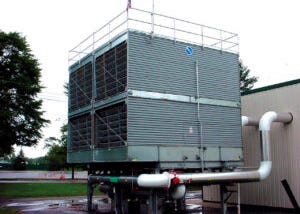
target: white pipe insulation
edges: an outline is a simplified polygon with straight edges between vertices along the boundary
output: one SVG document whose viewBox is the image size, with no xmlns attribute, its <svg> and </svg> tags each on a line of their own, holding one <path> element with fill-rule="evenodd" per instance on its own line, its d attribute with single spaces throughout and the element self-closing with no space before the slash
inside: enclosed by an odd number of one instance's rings
<svg viewBox="0 0 300 214">
<path fill-rule="evenodd" d="M 242 121 L 242 126 L 257 126 L 259 125 L 259 121 L 254 119 L 247 116 L 243 116 L 241 117 Z"/>
<path fill-rule="evenodd" d="M 174 174 L 169 173 L 165 172 L 161 174 L 141 174 L 137 179 L 138 186 L 142 187 L 155 188 L 169 188 L 172 182 L 171 182 L 176 176 L 180 181 L 180 183 L 191 183 L 191 182 L 207 184 L 218 183 L 222 183 L 249 182 L 262 180 L 269 176 L 272 166 L 271 156 L 270 141 L 270 130 L 272 122 L 276 122 L 289 123 L 294 119 L 291 113 L 278 113 L 271 111 L 264 114 L 261 118 L 259 122 L 260 137 L 262 152 L 262 160 L 258 169 L 257 170 L 247 171 L 219 172 L 221 173 L 196 173 Z M 257 126 L 258 122 L 248 117 L 242 117 L 242 125 L 247 126 L 251 125 L 253 126 Z"/>
</svg>

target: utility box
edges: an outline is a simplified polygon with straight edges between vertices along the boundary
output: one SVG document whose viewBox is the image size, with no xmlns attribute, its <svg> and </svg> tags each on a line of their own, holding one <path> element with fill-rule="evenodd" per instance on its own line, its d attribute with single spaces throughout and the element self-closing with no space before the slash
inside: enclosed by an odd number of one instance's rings
<svg viewBox="0 0 300 214">
<path fill-rule="evenodd" d="M 182 169 L 215 168 L 227 166 L 239 166 L 243 163 L 241 132 L 241 118 L 239 80 L 238 54 L 224 49 L 208 47 L 203 44 L 198 44 L 147 32 L 140 31 L 128 28 L 95 49 L 69 67 L 69 118 L 68 163 L 116 164 L 147 163 L 162 169 Z"/>
</svg>

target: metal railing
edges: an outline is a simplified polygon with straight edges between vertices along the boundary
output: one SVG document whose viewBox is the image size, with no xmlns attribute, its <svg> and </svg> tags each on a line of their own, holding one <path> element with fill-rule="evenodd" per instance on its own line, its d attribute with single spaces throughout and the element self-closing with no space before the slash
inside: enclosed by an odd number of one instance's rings
<svg viewBox="0 0 300 214">
<path fill-rule="evenodd" d="M 106 43 L 111 41 L 111 39 L 129 30 L 134 30 L 144 32 L 157 36 L 165 37 L 176 41 L 180 41 L 199 45 L 205 47 L 213 48 L 219 50 L 235 53 L 239 53 L 238 35 L 234 33 L 227 31 L 192 22 L 143 10 L 134 8 L 132 8 L 123 11 L 103 26 L 94 32 L 69 51 L 69 63 L 71 64 L 94 52 L 97 48 Z"/>
</svg>

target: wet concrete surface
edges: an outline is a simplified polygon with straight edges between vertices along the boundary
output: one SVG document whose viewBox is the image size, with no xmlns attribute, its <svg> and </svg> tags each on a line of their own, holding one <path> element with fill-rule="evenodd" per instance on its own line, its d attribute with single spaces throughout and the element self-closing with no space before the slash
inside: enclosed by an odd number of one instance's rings
<svg viewBox="0 0 300 214">
<path fill-rule="evenodd" d="M 0 206 L 4 207 L 8 207 L 15 208 L 25 214 L 55 214 L 57 213 L 68 214 L 72 213 L 77 214 L 87 214 L 87 200 L 85 196 L 78 197 L 66 197 L 30 198 L 8 199 L 0 199 Z M 219 204 L 213 203 L 202 202 L 200 198 L 201 198 L 201 192 L 197 191 L 187 192 L 186 199 L 187 209 L 186 213 L 199 214 L 210 214 L 221 213 Z M 105 213 L 111 213 L 111 204 L 109 199 L 105 196 L 93 196 L 93 205 L 96 210 L 97 211 L 91 212 L 96 214 Z M 241 213 L 245 214 L 264 213 L 272 214 L 285 213 L 292 213 L 294 212 L 273 211 L 253 209 L 242 209 Z M 228 214 L 237 213 L 237 207 L 228 205 Z"/>
<path fill-rule="evenodd" d="M 30 214 L 36 214 L 43 213 L 50 214 L 61 213 L 65 214 L 70 213 L 78 214 L 87 213 L 87 200 L 85 196 L 80 197 L 59 197 L 51 198 L 53 197 L 43 198 L 30 198 L 8 199 L 0 199 L 0 206 L 7 207 L 15 208 L 19 210 L 23 213 Z M 200 198 L 201 196 L 201 192 L 195 192 L 189 192 L 187 195 L 187 203 L 188 213 L 201 213 L 202 207 Z M 105 196 L 93 196 L 93 207 L 97 210 L 91 213 L 113 213 L 111 210 L 111 204 L 110 200 Z"/>
<path fill-rule="evenodd" d="M 15 208 L 25 214 L 51 214 L 60 213 L 65 214 L 69 213 L 80 214 L 87 213 L 87 206 L 86 208 L 87 201 L 86 197 L 82 196 L 83 197 L 72 197 L 38 198 L 30 198 L 8 199 L 0 199 L 0 206 L 7 207 Z M 93 213 L 110 213 L 110 204 L 109 200 L 105 197 L 99 196 L 95 196 L 93 199 L 93 205 L 97 208 L 97 212 Z"/>
</svg>

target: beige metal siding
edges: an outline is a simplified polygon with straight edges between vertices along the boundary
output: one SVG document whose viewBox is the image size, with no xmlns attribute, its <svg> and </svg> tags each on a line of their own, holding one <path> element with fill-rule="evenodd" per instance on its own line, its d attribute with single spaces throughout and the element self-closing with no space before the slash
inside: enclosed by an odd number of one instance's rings
<svg viewBox="0 0 300 214">
<path fill-rule="evenodd" d="M 286 193 L 281 184 L 281 180 L 286 179 L 289 183 L 298 203 L 300 203 L 300 98 L 299 94 L 300 90 L 300 84 L 296 84 L 257 93 L 247 95 L 242 97 L 242 115 L 244 115 L 256 118 L 260 118 L 262 114 L 268 111 L 285 112 L 291 112 L 294 118 L 291 124 L 285 125 L 278 123 L 273 123 L 271 129 L 271 148 L 273 164 L 271 175 L 264 181 L 253 183 L 241 184 L 241 203 L 246 204 L 277 207 L 293 208 Z M 259 140 L 259 132 L 258 128 L 252 127 L 243 127 L 243 139 L 245 166 L 259 166 L 261 150 Z M 205 187 L 203 195 L 205 200 L 217 201 L 219 198 L 218 188 L 215 186 Z M 236 202 L 236 197 L 234 197 L 232 201 Z"/>
<path fill-rule="evenodd" d="M 271 129 L 271 146 L 273 165 L 271 175 L 265 180 L 257 183 L 245 184 L 241 185 L 241 202 L 245 204 L 251 204 L 276 207 L 293 208 L 284 189 L 281 184 L 281 180 L 287 179 L 298 202 L 300 202 L 300 144 L 300 122 L 299 118 L 300 112 L 300 98 L 299 94 L 300 90 L 300 84 L 297 84 L 248 95 L 242 97 L 242 114 L 245 115 L 259 118 L 263 113 L 272 110 L 278 112 L 292 112 L 294 119 L 292 123 L 288 125 L 284 125 L 279 123 L 273 123 Z M 244 151 L 245 165 L 248 166 L 258 165 L 260 158 L 260 150 L 258 130 L 252 127 L 245 127 L 243 130 Z"/>
</svg>

